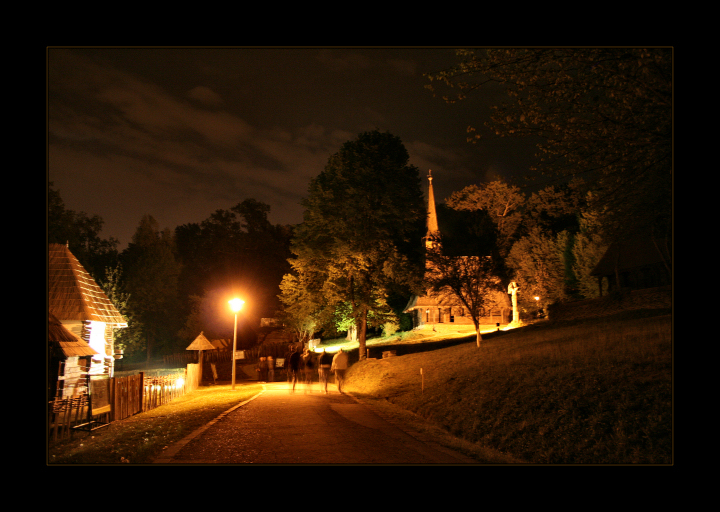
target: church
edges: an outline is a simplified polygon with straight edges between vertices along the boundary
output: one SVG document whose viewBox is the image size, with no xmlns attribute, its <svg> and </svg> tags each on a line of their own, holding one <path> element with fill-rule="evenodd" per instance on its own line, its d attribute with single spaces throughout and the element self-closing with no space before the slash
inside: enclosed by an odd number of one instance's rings
<svg viewBox="0 0 720 512">
<path fill-rule="evenodd" d="M 437 331 L 474 332 L 474 323 L 468 311 L 464 307 L 444 305 L 434 295 L 426 293 L 420 296 L 412 296 L 404 310 L 405 313 L 412 315 L 414 329 L 428 328 Z M 502 292 L 496 292 L 494 299 L 495 306 L 485 311 L 480 320 L 481 327 L 486 326 L 483 330 L 495 328 L 497 324 L 508 324 L 512 319 L 512 306 L 509 296 Z M 431 170 L 428 176 L 428 201 L 426 247 L 430 244 L 430 240 L 440 233 L 438 223 L 432 180 Z"/>
</svg>

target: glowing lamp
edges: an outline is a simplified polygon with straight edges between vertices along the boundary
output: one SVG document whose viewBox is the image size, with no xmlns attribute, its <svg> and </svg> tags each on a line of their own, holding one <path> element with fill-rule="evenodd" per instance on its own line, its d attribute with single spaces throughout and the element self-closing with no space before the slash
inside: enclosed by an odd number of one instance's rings
<svg viewBox="0 0 720 512">
<path fill-rule="evenodd" d="M 244 304 L 244 301 L 240 299 L 236 298 L 229 301 L 230 306 L 232 310 L 232 311 L 236 313 L 240 311 Z"/>
</svg>

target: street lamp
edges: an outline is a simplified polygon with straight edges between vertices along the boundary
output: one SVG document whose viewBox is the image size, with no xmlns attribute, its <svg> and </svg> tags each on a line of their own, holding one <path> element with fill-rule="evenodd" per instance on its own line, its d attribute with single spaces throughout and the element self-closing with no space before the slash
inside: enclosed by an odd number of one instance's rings
<svg viewBox="0 0 720 512">
<path fill-rule="evenodd" d="M 238 313 L 241 309 L 244 304 L 243 300 L 236 298 L 229 301 L 230 306 L 235 314 L 234 335 L 233 343 L 232 360 L 232 389 L 235 390 L 236 361 L 235 356 L 236 351 L 237 331 L 237 321 Z"/>
</svg>

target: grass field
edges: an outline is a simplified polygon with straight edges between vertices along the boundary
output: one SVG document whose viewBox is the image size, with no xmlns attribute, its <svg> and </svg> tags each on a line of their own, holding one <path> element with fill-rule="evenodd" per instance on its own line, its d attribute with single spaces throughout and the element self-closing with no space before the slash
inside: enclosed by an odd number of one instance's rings
<svg viewBox="0 0 720 512">
<path fill-rule="evenodd" d="M 231 384 L 214 386 L 204 386 L 155 409 L 112 423 L 94 433 L 77 433 L 72 440 L 60 442 L 49 447 L 47 455 L 49 464 L 109 464 L 128 463 L 137 464 L 150 463 L 167 448 L 239 403 L 252 397 L 262 390 L 262 384 L 247 384 L 232 390 Z"/>
<path fill-rule="evenodd" d="M 456 437 L 530 463 L 579 464 L 668 464 L 672 462 L 672 360 L 671 317 L 626 318 L 588 321 L 571 325 L 538 324 L 488 337 L 479 349 L 471 336 L 465 344 L 438 350 L 382 359 L 372 359 L 355 364 L 348 370 L 347 390 L 357 395 L 387 400 L 432 422 Z"/>
</svg>

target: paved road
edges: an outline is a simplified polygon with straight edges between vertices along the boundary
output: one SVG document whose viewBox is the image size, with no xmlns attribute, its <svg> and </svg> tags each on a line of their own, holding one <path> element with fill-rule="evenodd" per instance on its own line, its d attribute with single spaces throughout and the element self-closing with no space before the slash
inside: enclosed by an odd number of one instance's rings
<svg viewBox="0 0 720 512">
<path fill-rule="evenodd" d="M 339 393 L 334 386 L 329 386 L 327 396 L 315 383 L 308 388 L 299 384 L 294 392 L 287 382 L 266 384 L 263 392 L 252 399 L 228 411 L 212 422 L 166 450 L 156 463 L 177 464 L 244 464 L 248 463 L 263 464 L 465 464 L 478 462 L 463 455 L 436 444 L 427 438 L 420 440 L 404 430 L 401 425 L 388 422 L 366 405 L 351 396 Z"/>
</svg>

